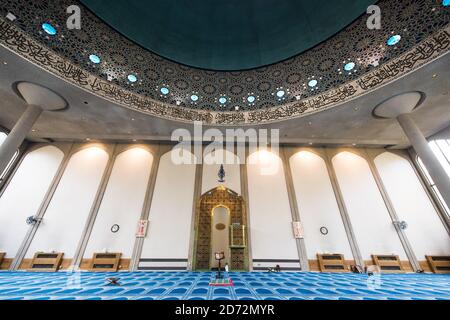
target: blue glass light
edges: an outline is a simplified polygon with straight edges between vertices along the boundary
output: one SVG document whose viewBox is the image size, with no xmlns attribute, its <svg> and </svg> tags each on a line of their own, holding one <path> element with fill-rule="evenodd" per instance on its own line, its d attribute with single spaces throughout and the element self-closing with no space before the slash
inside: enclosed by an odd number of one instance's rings
<svg viewBox="0 0 450 320">
<path fill-rule="evenodd" d="M 137 81 L 137 77 L 133 74 L 129 74 L 127 78 L 129 82 L 133 83 Z"/>
<path fill-rule="evenodd" d="M 393 46 L 400 42 L 401 38 L 401 36 L 399 35 L 395 35 L 391 37 L 387 40 L 387 44 L 390 46 Z"/>
<path fill-rule="evenodd" d="M 101 61 L 100 57 L 94 54 L 91 54 L 89 57 L 90 61 L 95 64 L 97 64 L 101 62 Z"/>
<path fill-rule="evenodd" d="M 308 86 L 312 88 L 316 86 L 317 86 L 318 82 L 317 80 L 313 79 L 308 82 Z"/>
<path fill-rule="evenodd" d="M 225 97 L 220 97 L 219 99 L 219 103 L 224 104 L 228 101 L 227 100 Z"/>
<path fill-rule="evenodd" d="M 247 100 L 249 103 L 252 103 L 257 99 L 253 96 L 249 96 L 248 95 Z"/>
<path fill-rule="evenodd" d="M 442 3 L 442 4 L 444 7 L 449 6 L 450 6 L 450 0 L 443 0 Z"/>
<path fill-rule="evenodd" d="M 190 97 L 192 101 L 196 102 L 197 100 L 198 102 L 199 97 L 197 95 L 193 94 L 194 95 L 190 95 L 192 96 Z"/>
<path fill-rule="evenodd" d="M 283 90 L 278 90 L 276 94 L 278 98 L 282 98 L 285 94 L 285 91 Z"/>
<path fill-rule="evenodd" d="M 350 71 L 354 69 L 355 65 L 355 63 L 354 62 L 350 62 L 346 64 L 345 63 L 344 70 L 346 71 Z"/>
<path fill-rule="evenodd" d="M 49 23 L 43 23 L 42 25 L 42 29 L 48 34 L 53 36 L 57 34 L 57 31 L 55 27 L 54 27 Z"/>
<path fill-rule="evenodd" d="M 163 95 L 167 95 L 169 93 L 169 89 L 165 87 L 162 87 L 160 90 L 160 91 Z"/>
</svg>

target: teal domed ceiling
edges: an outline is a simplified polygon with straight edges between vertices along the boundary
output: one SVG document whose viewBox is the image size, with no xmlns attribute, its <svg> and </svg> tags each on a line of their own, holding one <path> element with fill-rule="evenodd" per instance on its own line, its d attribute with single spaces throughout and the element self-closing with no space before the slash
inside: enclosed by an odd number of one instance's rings
<svg viewBox="0 0 450 320">
<path fill-rule="evenodd" d="M 100 0 L 82 0 L 83 4 L 105 22 L 131 40 L 154 53 L 179 63 L 198 68 L 227 71 L 251 69 L 285 60 L 313 47 L 337 33 L 367 11 L 368 6 L 376 0 L 243 0 L 153 0 L 149 1 L 135 0 L 120 1 Z"/>
</svg>

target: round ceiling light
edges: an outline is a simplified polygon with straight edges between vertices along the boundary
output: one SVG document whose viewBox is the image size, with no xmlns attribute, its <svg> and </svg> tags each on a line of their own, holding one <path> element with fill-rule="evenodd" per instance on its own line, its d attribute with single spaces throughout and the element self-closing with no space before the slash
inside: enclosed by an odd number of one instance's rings
<svg viewBox="0 0 450 320">
<path fill-rule="evenodd" d="M 162 87 L 160 90 L 160 91 L 163 95 L 167 95 L 169 93 L 169 89 L 166 87 Z"/>
<path fill-rule="evenodd" d="M 278 90 L 276 94 L 278 98 L 282 98 L 285 94 L 285 91 L 283 90 Z"/>
<path fill-rule="evenodd" d="M 55 27 L 54 27 L 49 23 L 43 23 L 42 25 L 42 29 L 48 34 L 53 36 L 57 34 L 57 31 Z"/>
<path fill-rule="evenodd" d="M 100 57 L 94 54 L 92 54 L 89 56 L 89 60 L 93 63 L 96 64 L 99 64 L 101 61 Z"/>
<path fill-rule="evenodd" d="M 347 71 L 352 71 L 355 67 L 356 66 L 354 62 L 350 62 L 344 65 L 344 70 Z"/>
<path fill-rule="evenodd" d="M 198 95 L 194 94 L 192 95 L 190 96 L 192 97 L 190 97 L 193 102 L 199 101 L 197 100 L 199 99 Z"/>
<path fill-rule="evenodd" d="M 446 7 L 446 6 L 450 6 L 450 0 L 443 0 L 442 3 L 442 5 Z"/>
<path fill-rule="evenodd" d="M 387 40 L 387 44 L 390 46 L 393 46 L 400 42 L 401 38 L 401 36 L 399 35 L 395 35 L 391 37 Z"/>
<path fill-rule="evenodd" d="M 228 100 L 224 97 L 220 97 L 218 101 L 219 101 L 220 104 L 225 104 L 227 101 Z"/>
<path fill-rule="evenodd" d="M 133 74 L 129 74 L 127 77 L 128 81 L 132 83 L 136 82 L 137 81 L 137 77 Z"/>
<path fill-rule="evenodd" d="M 316 87 L 318 83 L 318 81 L 314 79 L 313 79 L 308 82 L 308 86 L 312 88 Z"/>
<path fill-rule="evenodd" d="M 255 102 L 256 98 L 253 96 L 248 96 L 247 99 L 248 102 L 251 103 Z"/>
</svg>

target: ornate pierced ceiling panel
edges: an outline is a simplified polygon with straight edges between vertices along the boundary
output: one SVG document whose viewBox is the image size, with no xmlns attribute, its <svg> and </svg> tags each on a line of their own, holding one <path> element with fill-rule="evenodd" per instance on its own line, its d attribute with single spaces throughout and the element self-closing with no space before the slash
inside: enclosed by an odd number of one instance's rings
<svg viewBox="0 0 450 320">
<path fill-rule="evenodd" d="M 172 62 L 143 49 L 116 32 L 76 1 L 62 0 L 39 1 L 15 0 L 1 0 L 1 17 L 11 13 L 17 18 L 12 21 L 2 17 L 0 23 L 0 44 L 17 53 L 32 62 L 84 89 L 111 101 L 155 116 L 188 122 L 198 120 L 220 125 L 256 124 L 283 120 L 308 114 L 332 107 L 382 86 L 448 52 L 450 35 L 449 31 L 450 7 L 443 7 L 441 0 L 416 0 L 380 1 L 382 30 L 369 30 L 366 24 L 369 15 L 364 15 L 332 38 L 309 50 L 288 60 L 258 69 L 236 72 L 221 72 L 196 69 Z M 75 3 L 81 7 L 81 30 L 69 30 L 66 26 L 67 15 L 66 8 Z M 388 39 L 398 35 L 402 39 L 393 45 L 388 45 Z M 45 23 L 54 28 L 50 33 L 41 26 Z"/>
</svg>

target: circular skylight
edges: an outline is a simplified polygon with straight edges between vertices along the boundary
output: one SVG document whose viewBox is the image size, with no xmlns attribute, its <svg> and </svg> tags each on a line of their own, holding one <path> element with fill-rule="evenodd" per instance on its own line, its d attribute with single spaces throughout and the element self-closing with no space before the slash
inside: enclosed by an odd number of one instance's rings
<svg viewBox="0 0 450 320">
<path fill-rule="evenodd" d="M 196 102 L 197 100 L 198 102 L 199 97 L 197 95 L 193 94 L 194 95 L 190 95 L 192 96 L 190 97 L 192 101 Z"/>
<path fill-rule="evenodd" d="M 42 25 L 42 29 L 48 34 L 53 36 L 57 34 L 57 31 L 55 27 L 54 27 L 49 23 L 43 23 Z"/>
<path fill-rule="evenodd" d="M 97 64 L 101 62 L 101 61 L 100 57 L 94 54 L 91 54 L 89 57 L 89 59 L 92 63 Z"/>
<path fill-rule="evenodd" d="M 220 97 L 219 99 L 219 103 L 224 104 L 228 101 L 227 100 L 225 97 Z"/>
<path fill-rule="evenodd" d="M 316 86 L 317 86 L 318 82 L 317 80 L 313 79 L 308 82 L 308 86 L 312 88 Z"/>
<path fill-rule="evenodd" d="M 346 71 L 350 71 L 354 69 L 355 68 L 355 64 L 354 62 L 350 62 L 344 65 L 344 70 Z"/>
<path fill-rule="evenodd" d="M 400 42 L 401 38 L 401 36 L 399 35 L 395 35 L 391 37 L 387 40 L 387 44 L 390 46 L 393 46 Z"/>
<path fill-rule="evenodd" d="M 283 90 L 278 90 L 276 94 L 278 98 L 282 98 L 285 94 L 285 91 Z"/>
<path fill-rule="evenodd" d="M 251 103 L 255 102 L 256 98 L 253 96 L 248 96 L 247 99 L 248 102 Z"/>
<path fill-rule="evenodd" d="M 127 78 L 129 82 L 133 83 L 137 81 L 137 77 L 133 74 L 129 74 Z"/>
<path fill-rule="evenodd" d="M 167 95 L 169 93 L 169 89 L 166 87 L 162 87 L 160 90 L 160 91 L 163 95 Z"/>
</svg>

